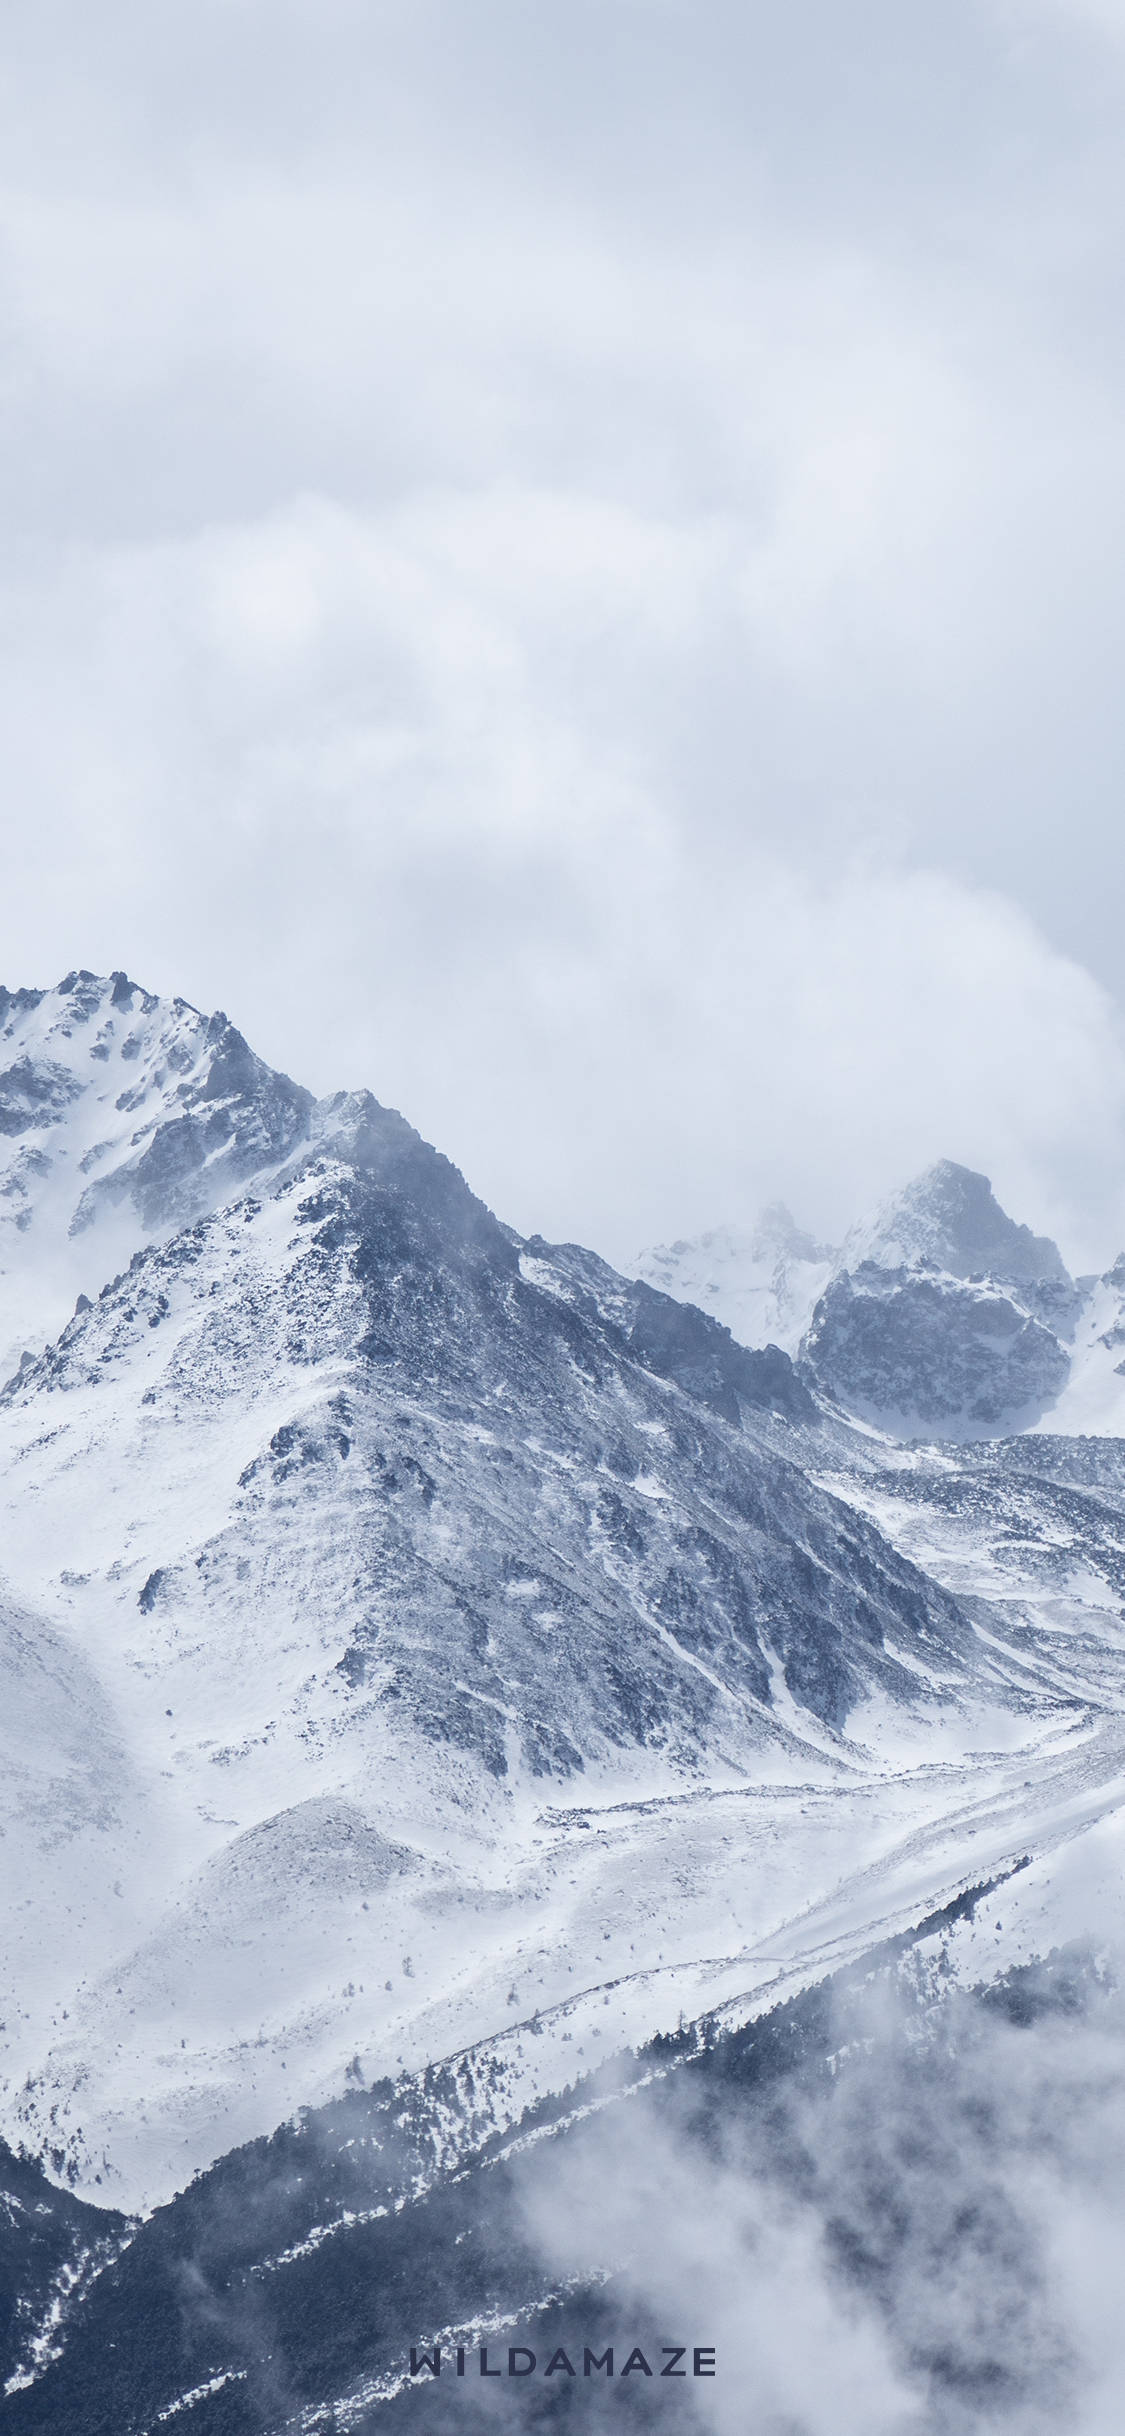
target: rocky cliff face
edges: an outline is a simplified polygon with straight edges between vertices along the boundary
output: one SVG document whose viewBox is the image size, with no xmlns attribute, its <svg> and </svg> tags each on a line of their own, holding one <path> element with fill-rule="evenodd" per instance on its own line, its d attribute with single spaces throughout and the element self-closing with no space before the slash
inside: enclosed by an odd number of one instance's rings
<svg viewBox="0 0 1125 2436">
<path fill-rule="evenodd" d="M 919 1267 L 891 1269 L 867 1261 L 835 1278 L 816 1307 L 802 1352 L 818 1383 L 848 1411 L 901 1435 L 955 1438 L 996 1435 L 1037 1422 L 1061 1394 L 1070 1372 L 1070 1355 L 1062 1339 L 1009 1290 L 991 1281 L 970 1283 Z"/>
</svg>

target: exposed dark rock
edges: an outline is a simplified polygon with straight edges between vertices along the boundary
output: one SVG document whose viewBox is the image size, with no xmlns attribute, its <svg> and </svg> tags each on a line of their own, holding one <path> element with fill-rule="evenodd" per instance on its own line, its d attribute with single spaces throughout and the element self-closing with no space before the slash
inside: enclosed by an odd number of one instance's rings
<svg viewBox="0 0 1125 2436">
<path fill-rule="evenodd" d="M 80 1095 L 81 1087 L 66 1068 L 46 1060 L 36 1061 L 24 1056 L 0 1075 L 0 1135 L 17 1136 L 35 1127 L 60 1122 L 69 1107 Z"/>
<path fill-rule="evenodd" d="M 778 1410 L 796 1419 L 811 1419 L 816 1408 L 787 1355 L 774 1346 L 754 1351 L 737 1344 L 726 1327 L 698 1310 L 639 1282 L 635 1285 L 635 1315 L 628 1339 L 630 1353 L 658 1375 L 670 1379 L 729 1420 L 738 1423 L 743 1407 Z"/>
<path fill-rule="evenodd" d="M 1014 1298 L 997 1286 L 963 1284 L 950 1278 L 865 1262 L 853 1275 L 846 1271 L 834 1279 L 817 1306 L 805 1343 L 806 1358 L 816 1381 L 849 1410 L 900 1432 L 954 1437 L 992 1434 L 1039 1418 L 1066 1383 L 1071 1360 L 1060 1339 Z"/>
</svg>

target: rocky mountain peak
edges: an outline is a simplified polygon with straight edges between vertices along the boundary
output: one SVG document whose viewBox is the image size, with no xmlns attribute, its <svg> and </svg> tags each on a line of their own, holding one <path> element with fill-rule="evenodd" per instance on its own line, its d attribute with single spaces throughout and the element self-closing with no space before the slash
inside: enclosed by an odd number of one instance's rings
<svg viewBox="0 0 1125 2436">
<path fill-rule="evenodd" d="M 874 1218 L 851 1231 L 841 1257 L 841 1266 L 853 1272 L 864 1260 L 886 1269 L 927 1266 L 964 1279 L 992 1277 L 1010 1282 L 1068 1284 L 1072 1283 L 1056 1244 L 1009 1217 L 996 1199 L 988 1177 L 946 1158 L 931 1166 L 883 1204 Z"/>
<path fill-rule="evenodd" d="M 61 1325 L 79 1293 L 91 1294 L 143 1244 L 222 1204 L 242 1180 L 285 1159 L 308 1132 L 314 1097 L 258 1058 L 223 1012 L 208 1017 L 182 997 L 160 998 L 118 971 L 102 977 L 82 968 L 47 990 L 0 988 L 0 1373 L 6 1374 L 21 1351 Z"/>
<path fill-rule="evenodd" d="M 1053 1242 L 1010 1218 L 996 1199 L 987 1176 L 944 1159 L 913 1180 L 847 1237 L 838 1269 L 814 1310 L 802 1350 L 821 1385 L 851 1411 L 902 1435 L 985 1436 L 1034 1425 L 1064 1390 L 1072 1368 L 1069 1349 L 1083 1300 Z"/>
</svg>

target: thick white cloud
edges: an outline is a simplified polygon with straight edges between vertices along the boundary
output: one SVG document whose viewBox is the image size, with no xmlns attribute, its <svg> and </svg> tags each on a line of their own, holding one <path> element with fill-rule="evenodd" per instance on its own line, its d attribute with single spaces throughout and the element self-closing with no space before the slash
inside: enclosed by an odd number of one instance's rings
<svg viewBox="0 0 1125 2436">
<path fill-rule="evenodd" d="M 784 1191 L 828 1229 L 929 1156 L 968 1157 L 1082 1260 L 1114 1251 L 1120 1233 L 1122 1056 L 1113 1007 L 1076 958 L 1114 987 L 1125 837 L 1116 806 L 1125 519 L 1116 328 L 1107 308 L 1125 197 L 1113 52 L 1059 8 L 954 0 L 939 24 L 873 0 L 850 12 L 628 0 L 603 4 L 204 0 L 195 8 L 15 9 L 4 137 L 0 506 L 7 520 L 0 717 L 7 786 L 0 961 L 9 979 L 49 978 L 70 962 L 127 963 L 145 979 L 228 1005 L 264 1050 L 322 1084 L 367 1079 L 435 1135 L 518 1223 L 595 1237 L 613 1250 L 744 1212 L 747 1198 Z"/>
<path fill-rule="evenodd" d="M 819 1226 L 839 1230 L 865 1201 L 939 1150 L 987 1167 L 1014 1206 L 1060 1229 L 1078 1260 L 1107 1256 L 1123 1231 L 1125 1060 L 1112 1004 L 1085 972 L 1049 949 L 1022 911 L 942 873 L 860 853 L 817 869 L 736 828 L 683 822 L 639 743 L 632 746 L 599 699 L 599 680 L 660 699 L 712 591 L 739 615 L 730 539 L 639 517 L 617 506 L 508 490 L 470 499 L 440 494 L 365 520 L 309 498 L 279 518 L 154 547 L 75 557 L 58 583 L 8 594 L 13 653 L 0 704 L 23 769 L 21 972 L 50 974 L 61 957 L 135 961 L 148 981 L 229 1003 L 266 1052 L 322 1086 L 369 1079 L 450 1150 L 498 1207 L 528 1229 L 592 1237 L 623 1257 L 645 1237 L 742 1211 L 782 1183 Z M 51 688 L 63 682 L 70 717 L 51 717 Z"/>
</svg>

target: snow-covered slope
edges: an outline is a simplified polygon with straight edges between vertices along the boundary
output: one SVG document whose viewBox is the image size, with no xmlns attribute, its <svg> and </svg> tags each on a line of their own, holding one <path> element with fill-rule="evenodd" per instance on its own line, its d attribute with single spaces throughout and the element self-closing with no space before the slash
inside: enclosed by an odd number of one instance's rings
<svg viewBox="0 0 1125 2436">
<path fill-rule="evenodd" d="M 1066 1385 L 1038 1426 L 1050 1431 L 1086 1435 L 1125 1435 L 1125 1254 L 1121 1254 L 1104 1275 L 1082 1282 L 1083 1297 L 1070 1348 L 1070 1367 Z"/>
</svg>

